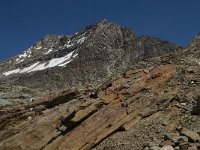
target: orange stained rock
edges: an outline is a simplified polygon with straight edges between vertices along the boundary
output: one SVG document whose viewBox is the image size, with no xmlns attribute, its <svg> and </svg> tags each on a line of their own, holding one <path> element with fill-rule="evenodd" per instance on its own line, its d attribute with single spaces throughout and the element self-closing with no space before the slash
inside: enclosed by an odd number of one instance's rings
<svg viewBox="0 0 200 150">
<path fill-rule="evenodd" d="M 129 126 L 135 122 L 131 123 L 129 122 L 138 116 L 144 111 L 147 106 L 151 104 L 151 100 L 146 101 L 145 103 L 141 103 L 134 100 L 134 105 L 129 104 L 125 105 L 123 101 L 119 101 L 123 98 L 122 94 L 118 99 L 118 100 L 112 101 L 106 106 L 94 114 L 84 121 L 76 128 L 67 134 L 65 136 L 63 142 L 59 146 L 58 150 L 70 149 L 71 150 L 78 150 L 80 149 L 85 150 L 90 149 L 96 145 L 105 138 L 117 130 L 125 124 L 129 124 Z M 136 85 L 127 89 L 127 92 L 139 92 L 145 88 L 152 88 L 158 86 L 166 81 L 172 77 L 175 72 L 175 67 L 168 65 L 164 66 L 161 66 L 154 69 L 145 75 L 138 81 Z M 123 79 L 119 81 L 124 81 Z"/>
</svg>

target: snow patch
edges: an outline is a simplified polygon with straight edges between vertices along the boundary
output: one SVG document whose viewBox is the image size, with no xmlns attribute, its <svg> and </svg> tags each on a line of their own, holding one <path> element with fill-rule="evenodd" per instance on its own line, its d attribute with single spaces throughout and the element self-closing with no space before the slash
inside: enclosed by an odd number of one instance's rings
<svg viewBox="0 0 200 150">
<path fill-rule="evenodd" d="M 69 61 L 64 62 L 66 63 L 60 64 L 57 66 L 64 67 L 73 60 L 69 60 Z"/>
<path fill-rule="evenodd" d="M 46 55 L 53 51 L 53 49 L 51 48 L 45 53 L 44 54 Z"/>
<path fill-rule="evenodd" d="M 71 53 L 73 54 L 67 59 L 69 60 L 63 63 L 58 65 L 59 66 L 64 67 L 74 59 L 72 58 L 74 58 L 79 54 L 72 55 L 75 53 Z"/>
<path fill-rule="evenodd" d="M 24 61 L 24 59 L 22 59 L 18 62 L 20 63 Z"/>
<path fill-rule="evenodd" d="M 16 61 L 19 63 L 23 62 L 26 57 L 31 57 L 31 52 L 32 54 L 31 48 L 33 47 L 29 48 L 28 47 L 27 51 L 26 51 L 23 53 L 19 55 L 18 54 L 18 58 L 16 58 Z"/>
<path fill-rule="evenodd" d="M 63 47 L 62 45 L 60 49 L 69 48 L 75 45 L 73 44 L 75 43 L 73 43 L 69 40 L 66 45 L 65 43 Z"/>
<path fill-rule="evenodd" d="M 20 63 L 24 61 L 24 59 L 22 58 L 18 58 L 16 59 L 17 63 Z"/>
<path fill-rule="evenodd" d="M 73 51 L 64 56 L 59 58 L 54 58 L 47 62 L 42 63 L 38 62 L 37 62 L 33 64 L 28 67 L 26 67 L 22 69 L 18 68 L 18 69 L 13 70 L 3 73 L 3 75 L 7 76 L 12 74 L 21 73 L 26 73 L 42 70 L 49 68 L 52 68 L 57 66 L 62 67 L 66 66 L 69 62 L 70 63 L 73 59 L 74 58 L 79 54 L 75 54 L 74 55 L 75 51 Z"/>
<path fill-rule="evenodd" d="M 63 57 L 57 58 L 53 58 L 53 59 L 49 61 L 48 65 L 45 67 L 50 68 L 57 66 L 60 66 L 58 65 L 64 63 L 64 62 L 69 60 L 72 55 L 73 55 L 74 51 L 70 52 L 70 53 Z"/>
<path fill-rule="evenodd" d="M 77 40 L 78 45 L 79 44 L 82 44 L 86 39 L 86 37 L 83 37 Z"/>
<path fill-rule="evenodd" d="M 42 46 L 38 46 L 40 47 L 36 47 L 36 50 L 42 49 Z"/>
<path fill-rule="evenodd" d="M 65 44 L 64 47 L 69 48 L 75 45 L 73 44 Z"/>
<path fill-rule="evenodd" d="M 38 65 L 31 70 L 27 71 L 30 72 L 37 71 L 47 69 L 45 68 L 46 62 L 43 63 Z"/>
<path fill-rule="evenodd" d="M 16 69 L 3 73 L 3 75 L 7 76 L 11 74 L 19 73 L 20 71 L 19 67 L 18 69 Z"/>
<path fill-rule="evenodd" d="M 20 73 L 23 73 L 28 72 L 34 68 L 40 63 L 39 62 L 32 64 L 32 65 L 21 70 Z"/>
<path fill-rule="evenodd" d="M 27 53 L 26 52 L 20 55 L 19 54 L 19 58 L 26 57 L 27 57 Z"/>
</svg>

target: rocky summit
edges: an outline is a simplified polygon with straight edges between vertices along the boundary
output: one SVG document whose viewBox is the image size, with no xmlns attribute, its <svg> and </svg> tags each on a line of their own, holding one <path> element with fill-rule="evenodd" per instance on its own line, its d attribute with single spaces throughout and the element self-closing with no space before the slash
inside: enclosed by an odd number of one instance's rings
<svg viewBox="0 0 200 150">
<path fill-rule="evenodd" d="M 0 150 L 90 150 L 192 150 L 196 150 L 200 149 L 200 40 L 200 35 L 195 36 L 191 43 L 187 47 L 183 48 L 174 43 L 148 36 L 143 36 L 139 37 L 130 29 L 104 20 L 96 24 L 91 25 L 70 36 L 66 35 L 48 35 L 20 54 L 0 63 Z"/>
</svg>

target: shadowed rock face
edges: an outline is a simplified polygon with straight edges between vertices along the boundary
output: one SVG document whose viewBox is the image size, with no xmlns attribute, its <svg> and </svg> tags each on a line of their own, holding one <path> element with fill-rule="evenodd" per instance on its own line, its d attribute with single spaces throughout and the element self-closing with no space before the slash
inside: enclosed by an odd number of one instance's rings
<svg viewBox="0 0 200 150">
<path fill-rule="evenodd" d="M 157 148 L 158 149 L 169 147 L 168 148 L 172 149 L 176 147 L 180 149 L 200 149 L 200 131 L 199 102 L 200 76 L 200 50 L 198 38 L 197 36 L 187 48 L 182 49 L 175 45 L 158 39 L 146 36 L 136 37 L 130 29 L 120 27 L 117 25 L 103 21 L 95 25 L 89 26 L 73 36 L 47 36 L 33 47 L 35 57 L 28 57 L 20 63 L 27 67 L 34 62 L 40 61 L 40 63 L 49 62 L 54 58 L 60 58 L 74 51 L 71 62 L 64 67 L 57 66 L 35 72 L 14 74 L 1 77 L 1 81 L 5 84 L 0 86 L 0 98 L 11 105 L 0 107 L 0 150 L 25 150 L 30 149 L 57 150 L 87 150 L 91 149 L 98 150 L 122 150 L 128 150 L 132 149 L 136 150 Z M 10 67 L 8 61 L 1 64 L 1 72 L 5 72 L 7 66 L 10 70 L 20 66 L 16 62 L 17 56 L 12 59 Z M 60 51 L 55 47 L 47 54 L 43 57 L 44 52 L 46 47 L 51 47 L 51 44 L 60 46 Z"/>
<path fill-rule="evenodd" d="M 200 98 L 198 97 L 197 103 L 195 107 L 193 109 L 193 114 L 196 115 L 200 115 Z"/>
<path fill-rule="evenodd" d="M 179 48 L 177 45 L 158 39 L 146 36 L 140 37 L 136 37 L 134 33 L 130 29 L 121 27 L 116 24 L 107 22 L 105 20 L 97 24 L 87 27 L 76 34 L 72 36 L 49 35 L 37 43 L 33 46 L 31 56 L 27 58 L 27 57 L 21 62 L 16 64 L 15 57 L 11 59 L 14 63 L 11 65 L 4 63 L 0 71 L 3 73 L 9 68 L 9 70 L 14 70 L 12 69 L 27 67 L 37 62 L 44 63 L 54 58 L 59 58 L 73 51 L 77 56 L 68 64 L 64 67 L 58 67 L 60 66 L 28 73 L 12 74 L 8 76 L 3 81 L 8 82 L 7 78 L 11 78 L 8 80 L 13 84 L 35 88 L 39 87 L 53 89 L 51 88 L 76 87 L 82 88 L 89 87 L 96 87 L 101 85 L 100 81 L 107 81 L 111 76 L 116 76 L 129 68 L 133 64 L 137 62 L 137 61 L 171 52 L 177 51 Z M 52 50 L 50 53 L 48 49 Z"/>
</svg>

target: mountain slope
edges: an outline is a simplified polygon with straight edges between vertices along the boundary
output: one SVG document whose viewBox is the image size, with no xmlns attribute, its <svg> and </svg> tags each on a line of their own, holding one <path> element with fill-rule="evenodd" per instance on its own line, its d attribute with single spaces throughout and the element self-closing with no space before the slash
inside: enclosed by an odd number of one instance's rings
<svg viewBox="0 0 200 150">
<path fill-rule="evenodd" d="M 105 20 L 97 24 L 89 26 L 72 36 L 61 36 L 51 35 L 47 36 L 22 54 L 11 59 L 1 65 L 0 73 L 4 75 L 4 81 L 8 78 L 10 83 L 33 88 L 39 87 L 53 89 L 51 88 L 75 87 L 84 88 L 90 86 L 94 88 L 98 86 L 98 81 L 106 81 L 108 78 L 123 72 L 125 70 L 131 65 L 140 60 L 170 52 L 176 51 L 180 48 L 177 45 L 154 38 L 145 36 L 141 37 L 136 37 L 134 33 L 130 29 L 124 28 L 112 23 L 110 23 Z"/>
<path fill-rule="evenodd" d="M 104 21 L 96 25 L 91 26 L 81 31 L 83 33 L 88 29 L 93 30 L 84 42 L 76 47 L 80 47 L 62 55 L 57 58 L 62 57 L 73 51 L 77 52 L 78 55 L 69 63 L 65 67 L 59 66 L 28 73 L 18 73 L 2 77 L 2 81 L 5 85 L 0 88 L 0 92 L 10 92 L 19 91 L 24 94 L 25 92 L 32 95 L 21 100 L 19 104 L 5 106 L 0 108 L 0 149 L 5 150 L 17 149 L 24 150 L 28 149 L 63 150 L 67 149 L 76 150 L 80 149 L 85 150 L 89 149 L 100 150 L 107 149 L 124 150 L 134 149 L 134 150 L 167 148 L 176 149 L 200 149 L 200 113 L 199 109 L 200 99 L 200 77 L 199 73 L 200 69 L 200 45 L 199 36 L 196 36 L 190 45 L 183 49 L 173 44 L 154 38 L 146 36 L 140 37 L 136 37 L 129 29 L 125 29 L 113 24 Z M 64 89 L 48 91 L 45 86 L 51 89 L 60 87 Z M 9 87 L 8 84 L 14 83 L 18 86 Z M 41 92 L 36 85 L 41 85 Z M 5 72 L 4 63 L 1 69 Z M 56 58 L 49 59 L 39 61 L 48 61 Z M 24 87 L 25 84 L 30 87 Z M 28 82 L 28 78 L 32 80 Z M 57 87 L 53 87 L 55 83 Z"/>
</svg>

